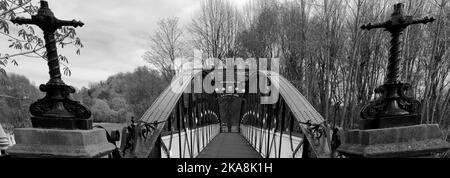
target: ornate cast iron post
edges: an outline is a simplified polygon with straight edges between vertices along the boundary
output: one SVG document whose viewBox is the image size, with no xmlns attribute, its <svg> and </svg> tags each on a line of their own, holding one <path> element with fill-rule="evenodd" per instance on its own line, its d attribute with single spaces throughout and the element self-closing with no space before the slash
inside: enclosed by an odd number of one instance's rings
<svg viewBox="0 0 450 178">
<path fill-rule="evenodd" d="M 20 25 L 25 24 L 29 24 L 36 25 L 43 30 L 48 63 L 50 78 L 47 84 L 43 84 L 39 87 L 41 91 L 46 92 L 46 96 L 34 103 L 30 107 L 30 111 L 33 116 L 31 119 L 33 127 L 42 128 L 80 129 L 83 130 L 87 130 L 92 129 L 92 120 L 90 119 L 91 113 L 88 109 L 79 102 L 74 100 L 70 96 L 70 94 L 75 92 L 75 89 L 71 86 L 66 85 L 61 78 L 60 68 L 57 51 L 55 36 L 54 34 L 56 30 L 64 26 L 71 26 L 76 27 L 85 25 L 82 22 L 74 20 L 70 21 L 62 20 L 57 19 L 49 8 L 47 1 L 41 1 L 39 12 L 30 19 L 21 18 L 11 19 L 12 22 Z"/>
<path fill-rule="evenodd" d="M 403 10 L 404 5 L 401 3 L 394 5 L 394 10 L 390 20 L 382 23 L 362 25 L 361 29 L 368 30 L 380 28 L 384 29 L 390 33 L 392 38 L 390 42 L 391 46 L 389 53 L 389 57 L 386 76 L 384 85 L 378 87 L 374 92 L 381 95 L 381 97 L 363 107 L 361 111 L 361 115 L 362 119 L 360 123 L 360 129 L 366 129 L 387 128 L 389 127 L 415 125 L 420 124 L 420 102 L 411 97 L 407 96 L 407 91 L 411 89 L 411 85 L 400 82 L 399 76 L 400 78 L 401 46 L 402 42 L 400 38 L 404 30 L 409 26 L 415 24 L 426 24 L 436 20 L 433 18 L 426 17 L 422 19 L 415 19 L 411 16 L 405 16 Z"/>
</svg>

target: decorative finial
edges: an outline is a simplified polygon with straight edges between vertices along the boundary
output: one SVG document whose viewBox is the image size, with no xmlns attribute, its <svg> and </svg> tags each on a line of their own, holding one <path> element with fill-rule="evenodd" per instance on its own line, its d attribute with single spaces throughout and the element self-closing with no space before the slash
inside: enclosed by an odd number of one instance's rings
<svg viewBox="0 0 450 178">
<path fill-rule="evenodd" d="M 70 94 L 74 93 L 75 89 L 71 86 L 66 85 L 61 78 L 60 66 L 58 56 L 55 36 L 54 34 L 56 30 L 64 26 L 69 26 L 76 27 L 85 25 L 82 22 L 74 20 L 69 21 L 57 19 L 49 8 L 47 1 L 41 1 L 41 5 L 37 14 L 30 19 L 20 18 L 11 19 L 12 22 L 20 25 L 25 24 L 29 24 L 36 25 L 43 30 L 49 70 L 50 78 L 47 84 L 44 84 L 39 87 L 41 91 L 46 92 L 46 96 L 34 103 L 30 107 L 30 111 L 33 116 L 31 119 L 33 127 L 52 128 L 75 129 L 92 129 L 92 119 L 90 119 L 91 113 L 87 108 L 79 102 L 71 99 Z"/>
<path fill-rule="evenodd" d="M 382 23 L 372 24 L 371 23 L 361 26 L 361 29 L 368 30 L 379 28 L 384 29 L 390 33 L 392 38 L 390 42 L 391 46 L 389 53 L 389 57 L 386 76 L 385 80 L 385 84 L 379 87 L 375 90 L 377 94 L 381 94 L 380 98 L 370 103 L 362 108 L 361 113 L 362 120 L 360 125 L 362 129 L 369 129 L 399 126 L 414 125 L 420 124 L 420 102 L 406 95 L 407 91 L 411 89 L 411 85 L 400 82 L 400 74 L 401 50 L 402 42 L 400 38 L 405 28 L 414 24 L 426 24 L 434 21 L 436 19 L 427 17 L 420 19 L 415 19 L 411 16 L 403 16 L 403 10 L 404 6 L 402 3 L 394 4 L 394 10 L 391 17 L 388 21 Z"/>
</svg>

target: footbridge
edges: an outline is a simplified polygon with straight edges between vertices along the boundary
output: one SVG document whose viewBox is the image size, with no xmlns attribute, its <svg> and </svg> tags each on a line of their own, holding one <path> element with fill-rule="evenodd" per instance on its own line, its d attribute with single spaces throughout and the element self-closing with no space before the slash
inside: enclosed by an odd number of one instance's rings
<svg viewBox="0 0 450 178">
<path fill-rule="evenodd" d="M 235 70 L 235 75 L 231 77 L 222 70 L 201 70 L 188 72 L 178 75 L 172 80 L 172 84 L 161 94 L 139 120 L 126 128 L 122 132 L 120 154 L 124 157 L 153 158 L 288 158 L 331 157 L 330 136 L 330 131 L 322 117 L 299 91 L 287 80 L 276 72 L 261 70 L 251 72 L 247 70 Z M 264 79 L 273 88 L 269 91 L 255 90 L 251 88 L 262 84 L 260 79 Z M 199 90 L 195 88 L 195 81 L 207 81 L 213 84 L 214 88 L 206 88 Z M 272 102 L 264 102 L 264 96 L 269 96 L 274 93 L 278 93 Z M 234 115 L 238 124 L 225 123 Z M 221 74 L 226 80 L 217 80 Z M 232 103 L 227 106 L 222 104 L 225 102 Z M 235 79 L 243 76 L 241 81 Z"/>
</svg>

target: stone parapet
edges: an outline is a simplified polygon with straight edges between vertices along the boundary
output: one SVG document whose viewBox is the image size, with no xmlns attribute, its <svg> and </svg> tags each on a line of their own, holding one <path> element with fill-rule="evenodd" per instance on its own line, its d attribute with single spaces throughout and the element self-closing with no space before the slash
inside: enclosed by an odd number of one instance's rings
<svg viewBox="0 0 450 178">
<path fill-rule="evenodd" d="M 106 133 L 103 129 L 83 130 L 67 130 L 51 129 L 29 128 L 22 128 L 20 129 L 15 129 L 14 133 L 15 133 L 16 144 L 8 149 L 7 152 L 11 157 L 51 157 L 86 158 L 102 157 L 112 152 L 115 148 L 115 146 L 107 141 Z"/>
<path fill-rule="evenodd" d="M 413 126 L 400 127 L 366 130 L 350 130 L 345 132 L 344 135 L 343 144 L 337 149 L 341 154 L 353 157 L 405 157 L 428 156 L 434 153 L 444 152 L 450 150 L 450 144 L 442 138 L 443 135 L 438 125 L 417 125 Z"/>
</svg>

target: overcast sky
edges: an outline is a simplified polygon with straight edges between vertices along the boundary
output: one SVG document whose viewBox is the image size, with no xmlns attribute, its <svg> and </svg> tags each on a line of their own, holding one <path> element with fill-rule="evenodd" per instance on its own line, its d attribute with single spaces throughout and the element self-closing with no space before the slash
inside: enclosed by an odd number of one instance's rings
<svg viewBox="0 0 450 178">
<path fill-rule="evenodd" d="M 69 66 L 72 72 L 70 77 L 63 76 L 64 81 L 68 84 L 80 88 L 87 85 L 91 82 L 98 82 L 101 80 L 106 80 L 108 76 L 121 72 L 130 72 L 139 66 L 147 65 L 141 57 L 146 50 L 148 38 L 151 33 L 156 27 L 157 21 L 163 18 L 172 17 L 179 17 L 181 25 L 185 25 L 190 23 L 196 12 L 200 7 L 200 0 L 87 0 L 48 0 L 50 7 L 57 18 L 68 20 L 74 19 L 83 21 L 86 25 L 77 29 L 77 34 L 82 40 L 85 47 L 81 49 L 81 55 L 75 55 L 75 48 L 70 48 L 58 49 L 59 54 L 63 54 L 69 58 Z M 24 75 L 37 85 L 39 85 L 47 82 L 49 78 L 47 64 L 43 59 L 27 58 L 17 58 L 19 66 L 8 65 L 5 71 Z M 9 43 L 5 37 L 0 37 L 0 52 L 7 50 Z M 233 0 L 235 4 L 239 6 L 244 4 L 245 0 Z M 33 0 L 36 5 L 39 0 Z M 10 28 L 17 28 L 14 24 Z"/>
</svg>

